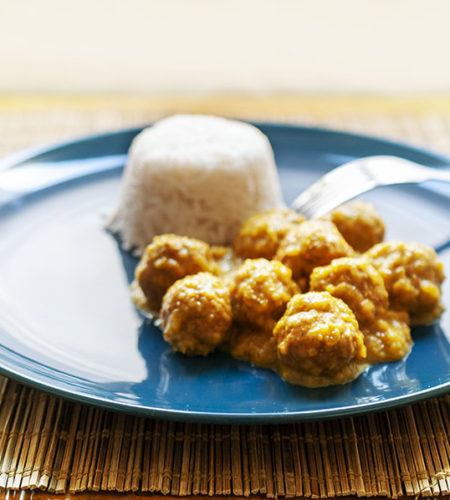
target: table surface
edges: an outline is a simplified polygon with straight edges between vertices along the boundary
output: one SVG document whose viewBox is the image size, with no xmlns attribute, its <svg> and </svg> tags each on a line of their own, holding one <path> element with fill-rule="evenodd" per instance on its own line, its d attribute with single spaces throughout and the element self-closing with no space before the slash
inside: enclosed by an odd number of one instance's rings
<svg viewBox="0 0 450 500">
<path fill-rule="evenodd" d="M 91 133 L 108 131 L 114 129 L 144 125 L 163 116 L 176 113 L 194 113 L 215 114 L 251 120 L 269 120 L 333 127 L 351 131 L 362 132 L 392 138 L 430 147 L 450 154 L 450 95 L 413 97 L 290 95 L 259 95 L 255 96 L 229 95 L 198 97 L 171 96 L 87 95 L 72 96 L 0 94 L 0 156 L 37 144 L 53 142 Z M 433 134 L 427 134 L 426 142 L 418 144 L 417 137 L 423 136 L 423 126 L 424 120 L 433 130 Z"/>
<path fill-rule="evenodd" d="M 255 96 L 230 95 L 199 97 L 168 96 L 86 95 L 28 95 L 6 94 L 0 96 L 0 155 L 8 154 L 20 149 L 47 142 L 52 142 L 79 135 L 110 130 L 114 128 L 141 125 L 166 115 L 181 112 L 213 114 L 252 119 L 271 120 L 331 126 L 339 121 L 346 129 L 406 140 L 414 137 L 414 127 L 418 127 L 418 120 L 436 120 L 436 132 L 429 136 L 425 145 L 450 155 L 450 134 L 446 134 L 450 121 L 450 95 L 413 97 L 353 96 L 297 96 L 287 95 Z M 106 500 L 116 496 L 128 500 L 146 495 L 103 493 L 83 493 L 75 495 L 55 495 L 44 492 L 38 492 L 32 495 L 35 500 L 70 498 L 88 500 Z M 30 492 L 20 492 L 1 493 L 0 500 L 8 498 L 29 499 Z M 398 134 L 398 126 L 392 135 L 388 124 L 394 119 L 403 121 L 404 129 Z M 361 131 L 358 123 L 363 115 L 365 119 L 366 129 Z M 117 114 L 125 112 L 128 118 L 117 120 Z M 175 497 L 151 495 L 155 499 Z M 84 120 L 81 125 L 79 118 L 82 114 Z"/>
<path fill-rule="evenodd" d="M 139 500 L 145 497 L 150 497 L 154 500 L 173 500 L 182 498 L 184 497 L 174 497 L 155 494 L 142 494 L 116 493 L 95 493 L 91 492 L 85 493 L 58 495 L 42 492 L 13 492 L 0 494 L 0 500 L 86 500 L 113 500 L 117 499 L 124 500 Z M 243 500 L 248 499 L 261 500 L 267 497 L 250 496 L 252 497 L 224 496 L 212 496 L 207 498 L 213 500 Z M 202 499 L 206 497 L 193 495 L 185 498 L 193 500 Z M 359 497 L 353 496 L 351 497 L 339 497 L 340 500 L 355 500 Z M 413 497 L 399 497 L 398 500 L 417 500 Z M 381 497 L 371 497 L 378 499 Z M 446 497 L 439 497 L 443 499 Z M 296 500 L 303 500 L 299 498 Z M 364 497 L 369 499 L 370 497 Z"/>
</svg>

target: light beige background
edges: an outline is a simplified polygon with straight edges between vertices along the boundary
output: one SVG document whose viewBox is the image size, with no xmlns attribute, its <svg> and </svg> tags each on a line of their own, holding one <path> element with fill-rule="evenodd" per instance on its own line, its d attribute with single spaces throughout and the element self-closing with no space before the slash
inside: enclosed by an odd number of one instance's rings
<svg viewBox="0 0 450 500">
<path fill-rule="evenodd" d="M 450 91 L 450 0 L 35 0 L 0 0 L 0 91 L 50 91 L 181 93 L 229 92 L 430 93 Z"/>
</svg>

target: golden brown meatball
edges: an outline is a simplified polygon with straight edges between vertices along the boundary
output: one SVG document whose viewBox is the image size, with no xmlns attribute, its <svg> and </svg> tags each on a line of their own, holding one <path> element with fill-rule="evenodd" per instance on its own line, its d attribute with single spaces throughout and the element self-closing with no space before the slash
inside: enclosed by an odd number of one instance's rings
<svg viewBox="0 0 450 500">
<path fill-rule="evenodd" d="M 276 369 L 277 363 L 277 349 L 276 340 L 271 330 L 255 330 L 238 327 L 232 329 L 230 333 L 230 340 L 227 349 L 234 358 L 249 362 L 254 365 L 265 368 Z"/>
<path fill-rule="evenodd" d="M 188 355 L 207 355 L 225 340 L 227 331 L 231 324 L 232 319 L 230 299 L 227 287 L 216 277 L 209 273 L 198 273 L 184 278 L 175 282 L 168 290 L 163 299 L 161 310 L 161 315 L 164 339 L 176 350 Z"/>
<path fill-rule="evenodd" d="M 286 380 L 293 383 L 311 387 L 316 387 L 344 383 L 354 379 L 362 372 L 365 367 L 362 362 L 366 355 L 363 336 L 359 329 L 355 316 L 345 303 L 326 292 L 311 292 L 301 295 L 295 295 L 290 301 L 284 315 L 277 324 L 274 330 L 274 334 L 277 340 L 280 375 Z"/>
<path fill-rule="evenodd" d="M 265 259 L 247 259 L 241 267 L 235 272 L 230 285 L 230 291 L 233 314 L 233 319 L 242 324 L 252 326 L 271 331 L 276 322 L 283 314 L 287 303 L 292 296 L 300 290 L 292 279 L 291 270 L 277 261 L 269 261 Z"/>
<path fill-rule="evenodd" d="M 362 329 L 364 336 L 364 340 L 367 350 L 367 360 L 372 363 L 393 361 L 401 359 L 410 351 L 412 344 L 409 325 L 409 317 L 407 311 L 398 311 L 390 310 L 383 313 L 370 325 Z"/>
<path fill-rule="evenodd" d="M 286 209 L 281 209 L 277 210 L 272 210 L 261 213 L 247 219 L 242 226 L 234 242 L 234 250 L 237 255 L 243 258 L 265 258 L 269 260 L 273 258 L 281 241 L 291 228 L 304 222 L 305 218 L 293 211 Z"/>
<path fill-rule="evenodd" d="M 431 323 L 440 316 L 443 310 L 441 299 L 440 287 L 444 279 L 443 265 L 432 248 L 416 243 L 394 242 L 387 242 L 375 245 L 365 254 L 370 258 L 381 273 L 388 291 L 391 307 L 395 309 L 405 310 L 409 312 L 412 325 L 422 325 Z"/>
<path fill-rule="evenodd" d="M 148 245 L 135 271 L 135 277 L 147 300 L 150 309 L 156 311 L 160 308 L 162 297 L 170 286 L 179 279 L 203 271 L 215 272 L 216 269 L 210 247 L 207 243 L 191 238 L 169 234 L 155 237 L 150 245 Z"/>
<path fill-rule="evenodd" d="M 364 252 L 376 244 L 382 241 L 384 236 L 385 228 L 383 221 L 373 205 L 357 199 L 356 201 L 350 202 L 338 207 L 323 217 L 334 223 L 339 231 L 350 246 L 358 252 Z"/>
<path fill-rule="evenodd" d="M 327 291 L 333 296 L 342 299 L 352 310 L 361 328 L 374 321 L 377 315 L 388 308 L 388 296 L 382 276 L 366 257 L 354 257 L 352 258 L 342 258 L 333 260 L 328 266 L 318 267 L 312 273 L 310 279 L 310 289 L 316 291 Z"/>
<path fill-rule="evenodd" d="M 354 252 L 344 239 L 335 226 L 330 221 L 316 220 L 307 221 L 288 232 L 282 241 L 276 254 L 275 258 L 287 266 L 292 270 L 294 279 L 300 281 L 300 286 L 304 289 L 310 274 L 315 267 L 329 264 L 333 259 L 353 255 Z"/>
</svg>

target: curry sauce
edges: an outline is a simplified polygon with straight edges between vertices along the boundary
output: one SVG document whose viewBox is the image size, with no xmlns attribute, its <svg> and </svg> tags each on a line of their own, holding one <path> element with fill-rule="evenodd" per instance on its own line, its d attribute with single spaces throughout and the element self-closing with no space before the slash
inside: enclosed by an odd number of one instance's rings
<svg viewBox="0 0 450 500">
<path fill-rule="evenodd" d="M 155 238 L 147 248 L 136 270 L 133 296 L 138 307 L 152 310 L 160 317 L 164 339 L 176 350 L 188 355 L 206 355 L 217 349 L 228 351 L 234 357 L 277 372 L 288 382 L 310 387 L 340 384 L 354 380 L 369 364 L 398 360 L 407 355 L 412 345 L 410 325 L 430 324 L 444 311 L 439 291 L 444 278 L 443 267 L 433 249 L 417 243 L 383 242 L 384 224 L 372 205 L 362 202 L 354 202 L 341 207 L 324 218 L 310 221 L 287 209 L 274 210 L 253 216 L 243 224 L 232 247 L 211 247 L 202 241 L 175 235 L 163 235 Z"/>
</svg>

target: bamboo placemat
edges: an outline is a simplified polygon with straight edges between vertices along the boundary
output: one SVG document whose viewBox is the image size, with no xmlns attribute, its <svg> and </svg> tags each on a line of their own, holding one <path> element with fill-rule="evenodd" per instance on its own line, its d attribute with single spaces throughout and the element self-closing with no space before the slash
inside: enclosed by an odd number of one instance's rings
<svg viewBox="0 0 450 500">
<path fill-rule="evenodd" d="M 241 495 L 261 494 L 270 498 L 299 496 L 321 498 L 351 495 L 397 497 L 403 495 L 446 496 L 450 494 L 450 395 L 376 414 L 323 422 L 277 425 L 214 425 L 169 422 L 125 415 L 69 402 L 0 377 L 0 489 L 36 489 L 58 493 L 89 491 L 105 491 L 171 494 L 175 496 L 194 495 Z M 32 145 L 87 133 L 143 124 L 175 111 L 206 112 L 252 119 L 276 119 L 314 125 L 321 125 L 401 139 L 450 153 L 450 100 L 445 100 L 442 109 L 435 102 L 378 100 L 376 106 L 371 99 L 239 98 L 215 98 L 187 100 L 121 98 L 115 101 L 91 98 L 0 98 L 0 155 Z"/>
<path fill-rule="evenodd" d="M 215 425 L 167 422 L 111 412 L 66 401 L 26 387 L 3 378 L 0 383 L 0 489 L 40 489 L 55 493 L 91 491 L 105 491 L 153 493 L 157 492 L 176 496 L 197 495 L 238 495 L 263 494 L 272 499 L 278 496 L 323 498 L 348 495 L 371 496 L 381 495 L 393 498 L 403 495 L 446 495 L 450 493 L 450 395 L 393 410 L 359 417 L 313 423 L 274 425 Z"/>
</svg>

